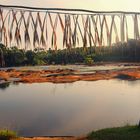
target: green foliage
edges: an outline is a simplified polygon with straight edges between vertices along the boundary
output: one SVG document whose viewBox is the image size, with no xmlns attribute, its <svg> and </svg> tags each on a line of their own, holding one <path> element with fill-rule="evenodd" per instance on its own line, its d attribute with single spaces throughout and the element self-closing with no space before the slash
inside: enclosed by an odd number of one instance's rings
<svg viewBox="0 0 140 140">
<path fill-rule="evenodd" d="M 41 51 L 42 52 L 37 52 L 36 50 L 36 52 L 29 50 L 31 51 L 25 51 L 21 49 L 16 48 L 18 47 L 7 48 L 2 44 L 0 44 L 0 47 L 3 53 L 4 57 L 5 66 L 9 67 L 10 65 L 10 67 L 13 66 L 17 66 L 32 65 L 43 65 L 47 63 L 45 59 L 45 58 L 47 54 L 47 52 Z"/>
<path fill-rule="evenodd" d="M 36 53 L 30 50 L 31 51 L 28 51 L 26 52 L 27 64 L 32 65 L 42 65 L 46 64 L 45 60 L 45 56 L 48 54 L 45 52 L 36 52 Z"/>
<path fill-rule="evenodd" d="M 84 59 L 85 64 L 92 65 L 94 63 L 93 59 L 91 55 L 87 55 L 89 56 L 86 56 L 85 61 Z"/>
<path fill-rule="evenodd" d="M 67 50 L 67 49 L 55 51 L 49 50 L 46 57 L 46 62 L 47 60 L 48 64 L 68 64 L 83 63 L 84 61 L 84 59 L 86 55 L 85 50 L 84 52 L 83 48 L 72 48 L 74 49 Z"/>
<path fill-rule="evenodd" d="M 4 55 L 5 59 L 5 63 L 9 66 L 12 66 L 14 63 L 14 66 L 19 66 L 24 64 L 25 58 L 25 52 L 22 50 L 15 48 L 17 47 L 12 47 L 11 49 L 7 49 L 6 53 Z"/>
<path fill-rule="evenodd" d="M 130 40 L 126 43 L 117 43 L 110 47 L 109 46 L 103 47 L 87 47 L 75 48 L 59 50 L 55 51 L 50 49 L 48 51 L 44 51 L 40 49 L 39 50 L 37 49 L 33 51 L 26 51 L 19 49 L 15 47 L 10 48 L 6 48 L 3 44 L 0 44 L 0 61 L 1 59 L 0 64 L 2 67 L 3 65 L 8 66 L 13 66 L 32 65 L 36 65 L 55 64 L 79 64 L 84 63 L 90 65 L 97 62 L 140 62 L 140 41 L 136 40 Z"/>
<path fill-rule="evenodd" d="M 17 138 L 17 133 L 14 132 L 9 130 L 0 130 L 0 140 L 9 140 L 13 138 Z"/>
<path fill-rule="evenodd" d="M 3 90 L 4 90 L 10 86 L 10 82 L 5 82 L 0 84 L 0 89 Z"/>
<path fill-rule="evenodd" d="M 31 51 L 27 51 L 26 53 L 27 63 L 30 64 L 34 65 L 35 63 L 35 52 L 34 52 L 30 50 Z"/>
<path fill-rule="evenodd" d="M 140 128 L 137 126 L 124 126 L 126 127 L 110 128 L 101 130 L 93 132 L 90 135 L 89 133 L 88 140 L 140 140 Z"/>
</svg>

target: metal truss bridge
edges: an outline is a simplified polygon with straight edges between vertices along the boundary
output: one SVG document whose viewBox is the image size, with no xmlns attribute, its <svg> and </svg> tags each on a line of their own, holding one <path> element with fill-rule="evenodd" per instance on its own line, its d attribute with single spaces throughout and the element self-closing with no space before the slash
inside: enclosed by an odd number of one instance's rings
<svg viewBox="0 0 140 140">
<path fill-rule="evenodd" d="M 79 9 L 74 9 L 52 8 L 40 8 L 20 6 L 0 5 L 0 43 L 4 44 L 8 47 L 16 46 L 25 50 L 37 48 L 41 48 L 46 49 L 51 48 L 55 50 L 62 48 L 83 47 L 95 46 L 100 47 L 111 46 L 115 43 L 120 43 L 127 42 L 130 38 L 133 39 L 139 40 L 140 36 L 139 34 L 140 18 L 140 13 L 138 12 L 111 11 L 95 11 Z"/>
</svg>

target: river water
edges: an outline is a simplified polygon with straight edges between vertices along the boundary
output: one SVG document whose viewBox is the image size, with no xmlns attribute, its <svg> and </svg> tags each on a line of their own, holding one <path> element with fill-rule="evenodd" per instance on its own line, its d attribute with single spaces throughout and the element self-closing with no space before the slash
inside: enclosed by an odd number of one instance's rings
<svg viewBox="0 0 140 140">
<path fill-rule="evenodd" d="M 123 126 L 129 124 L 138 124 L 140 117 L 140 81 L 125 81 L 115 79 L 117 80 L 103 80 L 91 82 L 79 81 L 74 83 L 58 84 L 49 83 L 21 84 L 23 83 L 15 84 L 11 84 L 0 88 L 0 129 L 6 128 L 11 129 L 17 131 L 19 135 L 24 136 L 69 136 L 74 135 L 74 136 L 86 134 L 94 130 L 110 127 Z"/>
</svg>

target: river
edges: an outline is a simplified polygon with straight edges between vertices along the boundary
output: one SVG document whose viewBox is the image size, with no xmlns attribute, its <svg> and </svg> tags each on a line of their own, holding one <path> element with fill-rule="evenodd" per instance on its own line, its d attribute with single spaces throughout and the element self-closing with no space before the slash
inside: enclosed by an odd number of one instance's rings
<svg viewBox="0 0 140 140">
<path fill-rule="evenodd" d="M 103 80 L 91 82 L 83 81 L 77 81 L 79 82 L 60 84 L 46 83 L 22 84 L 24 83 L 15 84 L 13 83 L 6 86 L 2 86 L 0 89 L 0 129 L 6 128 L 11 129 L 17 131 L 19 135 L 24 136 L 71 136 L 83 135 L 95 130 L 110 127 L 123 126 L 129 124 L 138 124 L 140 117 L 140 81 L 126 81 L 120 80 L 114 79 L 116 80 Z"/>
</svg>

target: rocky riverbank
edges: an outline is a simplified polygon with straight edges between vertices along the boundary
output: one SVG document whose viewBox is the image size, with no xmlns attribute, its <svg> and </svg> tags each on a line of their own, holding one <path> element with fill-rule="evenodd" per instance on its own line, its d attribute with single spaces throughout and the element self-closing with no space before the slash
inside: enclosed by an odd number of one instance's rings
<svg viewBox="0 0 140 140">
<path fill-rule="evenodd" d="M 88 71 L 80 71 L 80 69 L 65 68 L 61 69 L 45 69 L 40 70 L 26 69 L 20 68 L 22 69 L 11 68 L 13 69 L 1 69 L 0 72 L 0 84 L 8 82 L 27 83 L 41 83 L 45 82 L 60 83 L 70 83 L 78 81 L 88 81 L 107 80 L 117 78 L 117 79 L 126 80 L 139 80 L 140 78 L 140 66 L 133 67 L 129 67 L 125 66 L 121 67 L 121 66 L 118 68 L 101 70 L 95 69 Z M 93 67 L 97 67 L 95 66 L 91 66 L 91 68 Z"/>
</svg>

